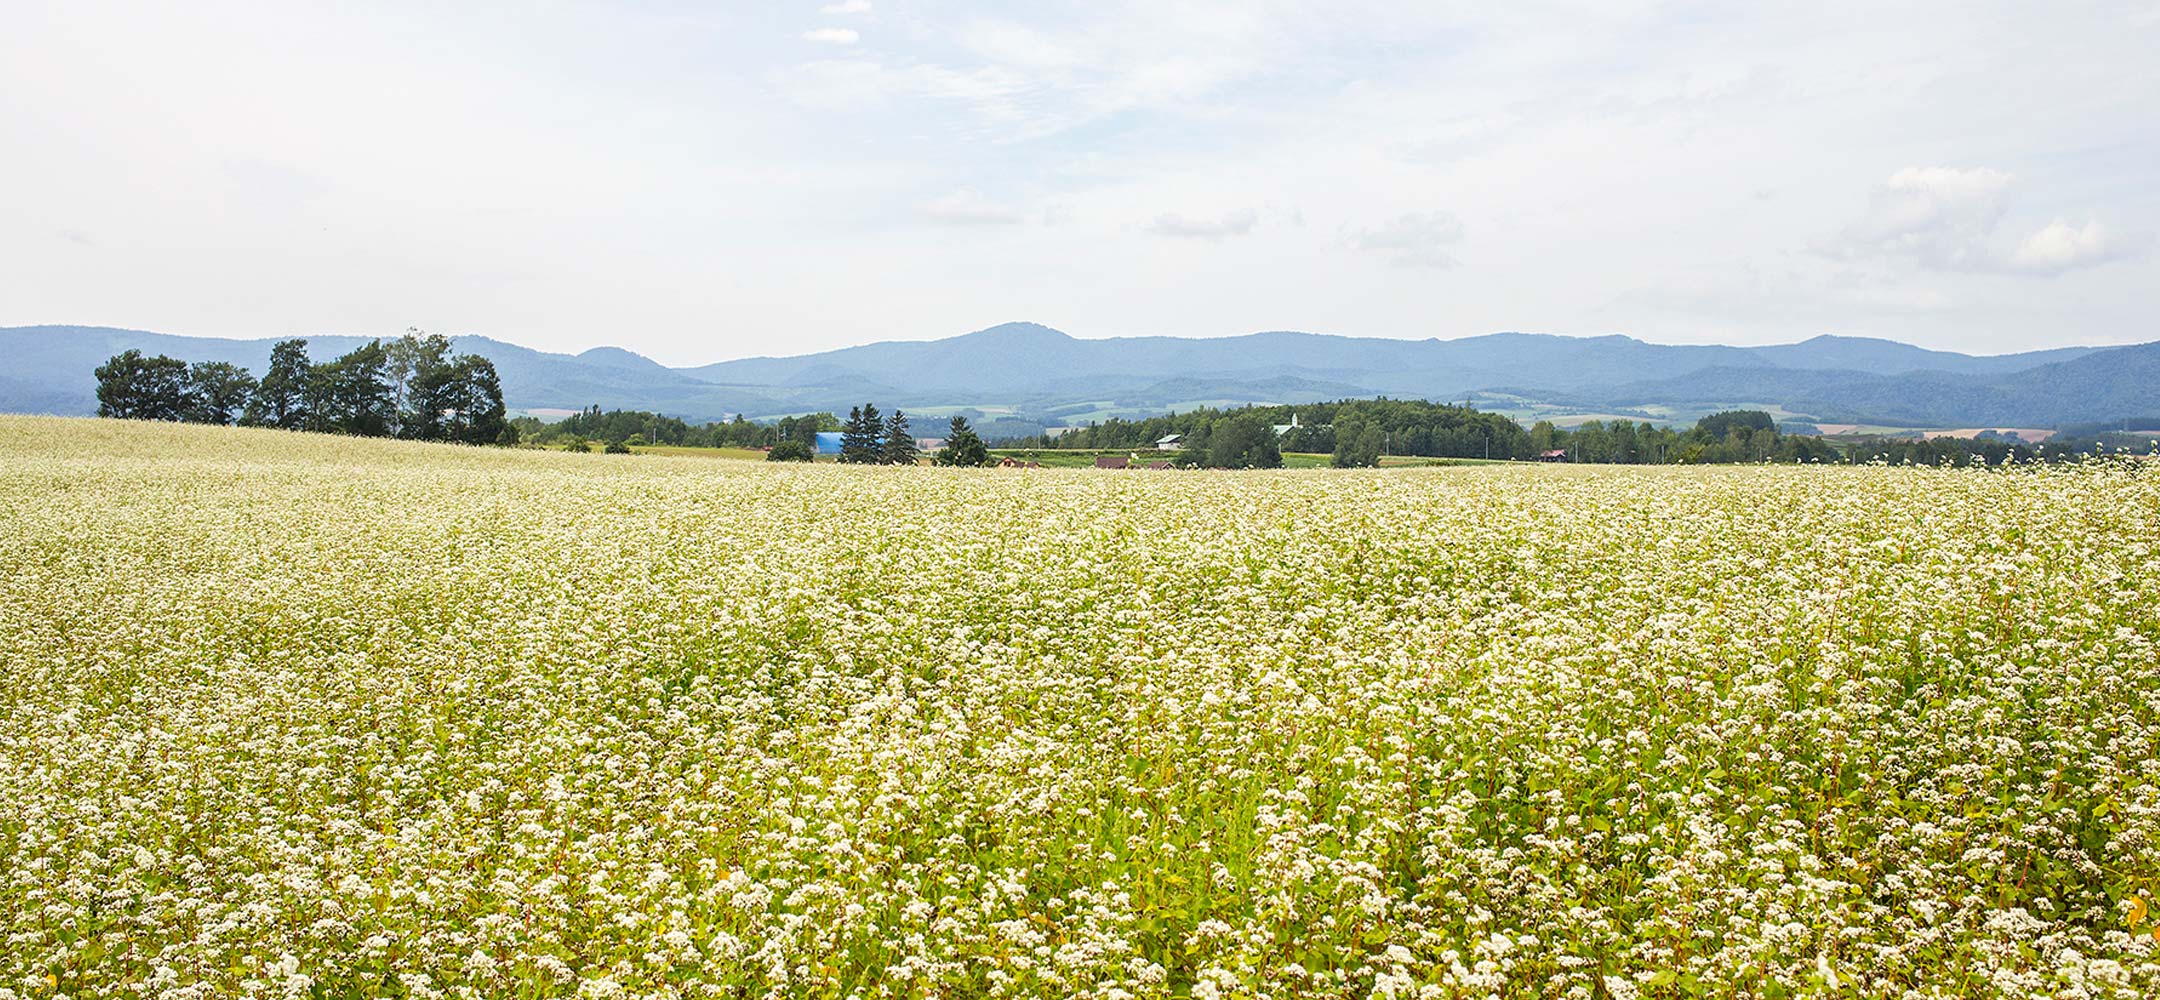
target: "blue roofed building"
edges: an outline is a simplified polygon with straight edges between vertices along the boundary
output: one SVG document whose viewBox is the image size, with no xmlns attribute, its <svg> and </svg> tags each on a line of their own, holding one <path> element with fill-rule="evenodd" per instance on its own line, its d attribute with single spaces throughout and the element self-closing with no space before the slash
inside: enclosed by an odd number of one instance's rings
<svg viewBox="0 0 2160 1000">
<path fill-rule="evenodd" d="M 843 434 L 839 432 L 820 432 L 816 434 L 815 451 L 816 455 L 829 455 L 836 456 L 841 453 Z"/>
</svg>

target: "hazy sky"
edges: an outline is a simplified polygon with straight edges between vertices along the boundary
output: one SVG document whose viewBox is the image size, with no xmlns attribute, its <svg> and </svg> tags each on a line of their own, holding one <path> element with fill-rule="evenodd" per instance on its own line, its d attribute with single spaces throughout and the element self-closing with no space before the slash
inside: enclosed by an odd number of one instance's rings
<svg viewBox="0 0 2160 1000">
<path fill-rule="evenodd" d="M 410 325 L 566 351 L 617 343 L 674 364 L 949 335 L 1009 320 L 1036 320 L 1079 335 L 1216 336 L 1277 328 L 1419 339 L 1506 330 L 1760 344 L 1839 332 L 1976 352 L 2160 339 L 2160 3 L 1468 3 L 846 0 L 794 3 L 113 3 L 0 0 L 0 324 L 87 323 L 219 336 L 397 332 Z"/>
</svg>

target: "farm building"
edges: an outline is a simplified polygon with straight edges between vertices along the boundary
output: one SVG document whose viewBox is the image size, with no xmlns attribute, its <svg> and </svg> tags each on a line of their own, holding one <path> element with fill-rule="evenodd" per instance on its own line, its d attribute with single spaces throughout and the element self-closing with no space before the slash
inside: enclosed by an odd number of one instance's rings
<svg viewBox="0 0 2160 1000">
<path fill-rule="evenodd" d="M 1173 451 L 1180 450 L 1183 446 L 1184 437 L 1180 434 L 1170 434 L 1158 439 L 1153 446 L 1159 451 Z"/>
<path fill-rule="evenodd" d="M 1094 467 L 1098 469 L 1128 469 L 1131 465 L 1131 461 L 1128 457 L 1118 456 L 1100 455 L 1095 458 Z"/>
<path fill-rule="evenodd" d="M 1568 454 L 1565 449 L 1554 449 L 1541 452 L 1537 455 L 1537 460 L 1543 462 L 1567 462 Z"/>
<path fill-rule="evenodd" d="M 841 453 L 843 433 L 837 432 L 818 432 L 815 439 L 815 453 L 819 455 L 837 455 Z"/>
</svg>

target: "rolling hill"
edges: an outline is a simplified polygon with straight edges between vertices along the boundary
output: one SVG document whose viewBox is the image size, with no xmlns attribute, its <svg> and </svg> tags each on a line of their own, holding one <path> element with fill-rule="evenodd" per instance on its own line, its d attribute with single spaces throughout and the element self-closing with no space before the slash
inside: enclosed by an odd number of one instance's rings
<svg viewBox="0 0 2160 1000">
<path fill-rule="evenodd" d="M 749 358 L 675 370 L 623 348 L 602 346 L 575 355 L 547 353 L 480 336 L 452 338 L 458 350 L 490 357 L 501 371 L 507 401 L 518 410 L 574 409 L 588 405 L 654 410 L 696 420 L 834 410 L 867 400 L 929 414 L 972 408 L 990 414 L 1003 434 L 1113 414 L 1138 415 L 1205 404 L 1290 403 L 1375 395 L 1453 399 L 1502 390 L 1527 405 L 1589 412 L 1684 413 L 1737 405 L 1772 406 L 1825 421 L 1931 426 L 2039 425 L 2107 420 L 2160 407 L 2160 343 L 2114 348 L 2076 347 L 1988 357 L 1929 350 L 1889 340 L 1827 336 L 1774 346 L 1660 345 L 1618 335 L 1579 337 L 1517 333 L 1412 341 L 1279 331 L 1216 339 L 1160 337 L 1080 339 L 1035 323 L 1011 323 L 941 340 L 881 342 L 810 355 Z M 59 413 L 94 412 L 94 368 L 112 354 L 131 348 L 191 360 L 224 360 L 260 372 L 273 341 L 186 337 L 100 327 L 44 326 L 0 329 L 0 352 L 11 361 L 0 381 L 0 410 Z M 364 337 L 310 337 L 311 352 L 320 360 L 351 349 Z"/>
</svg>

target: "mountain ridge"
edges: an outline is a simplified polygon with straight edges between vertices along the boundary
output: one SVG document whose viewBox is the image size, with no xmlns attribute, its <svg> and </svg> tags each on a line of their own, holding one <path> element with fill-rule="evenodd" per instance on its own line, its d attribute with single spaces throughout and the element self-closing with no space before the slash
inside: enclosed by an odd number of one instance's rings
<svg viewBox="0 0 2160 1000">
<path fill-rule="evenodd" d="M 499 367 L 509 405 L 523 411 L 584 408 L 649 409 L 697 420 L 835 410 L 867 399 L 920 412 L 971 410 L 1020 428 L 1210 404 L 1287 403 L 1382 395 L 1448 400 L 1503 393 L 1525 406 L 1526 417 L 1551 408 L 1681 414 L 1695 408 L 1736 404 L 1772 406 L 1816 420 L 1925 426 L 2034 425 L 2108 419 L 2160 406 L 2149 380 L 2160 345 L 2080 346 L 1990 356 L 1933 350 L 1886 339 L 1826 334 L 1781 345 L 1655 344 L 1619 332 L 1586 337 L 1505 331 L 1448 339 L 1405 340 L 1277 330 L 1221 338 L 1137 337 L 1083 339 L 1039 323 L 1015 321 L 932 341 L 889 340 L 802 355 L 752 357 L 674 368 L 619 346 L 601 345 L 573 354 L 542 351 L 479 335 L 452 337 L 456 349 L 489 357 Z M 93 369 L 109 355 L 130 348 L 196 361 L 227 360 L 259 373 L 275 340 L 177 336 L 108 326 L 0 327 L 0 354 L 15 362 L 0 380 L 0 409 L 87 413 L 95 410 Z M 333 335 L 308 337 L 312 354 L 321 361 L 375 338 Z"/>
</svg>

